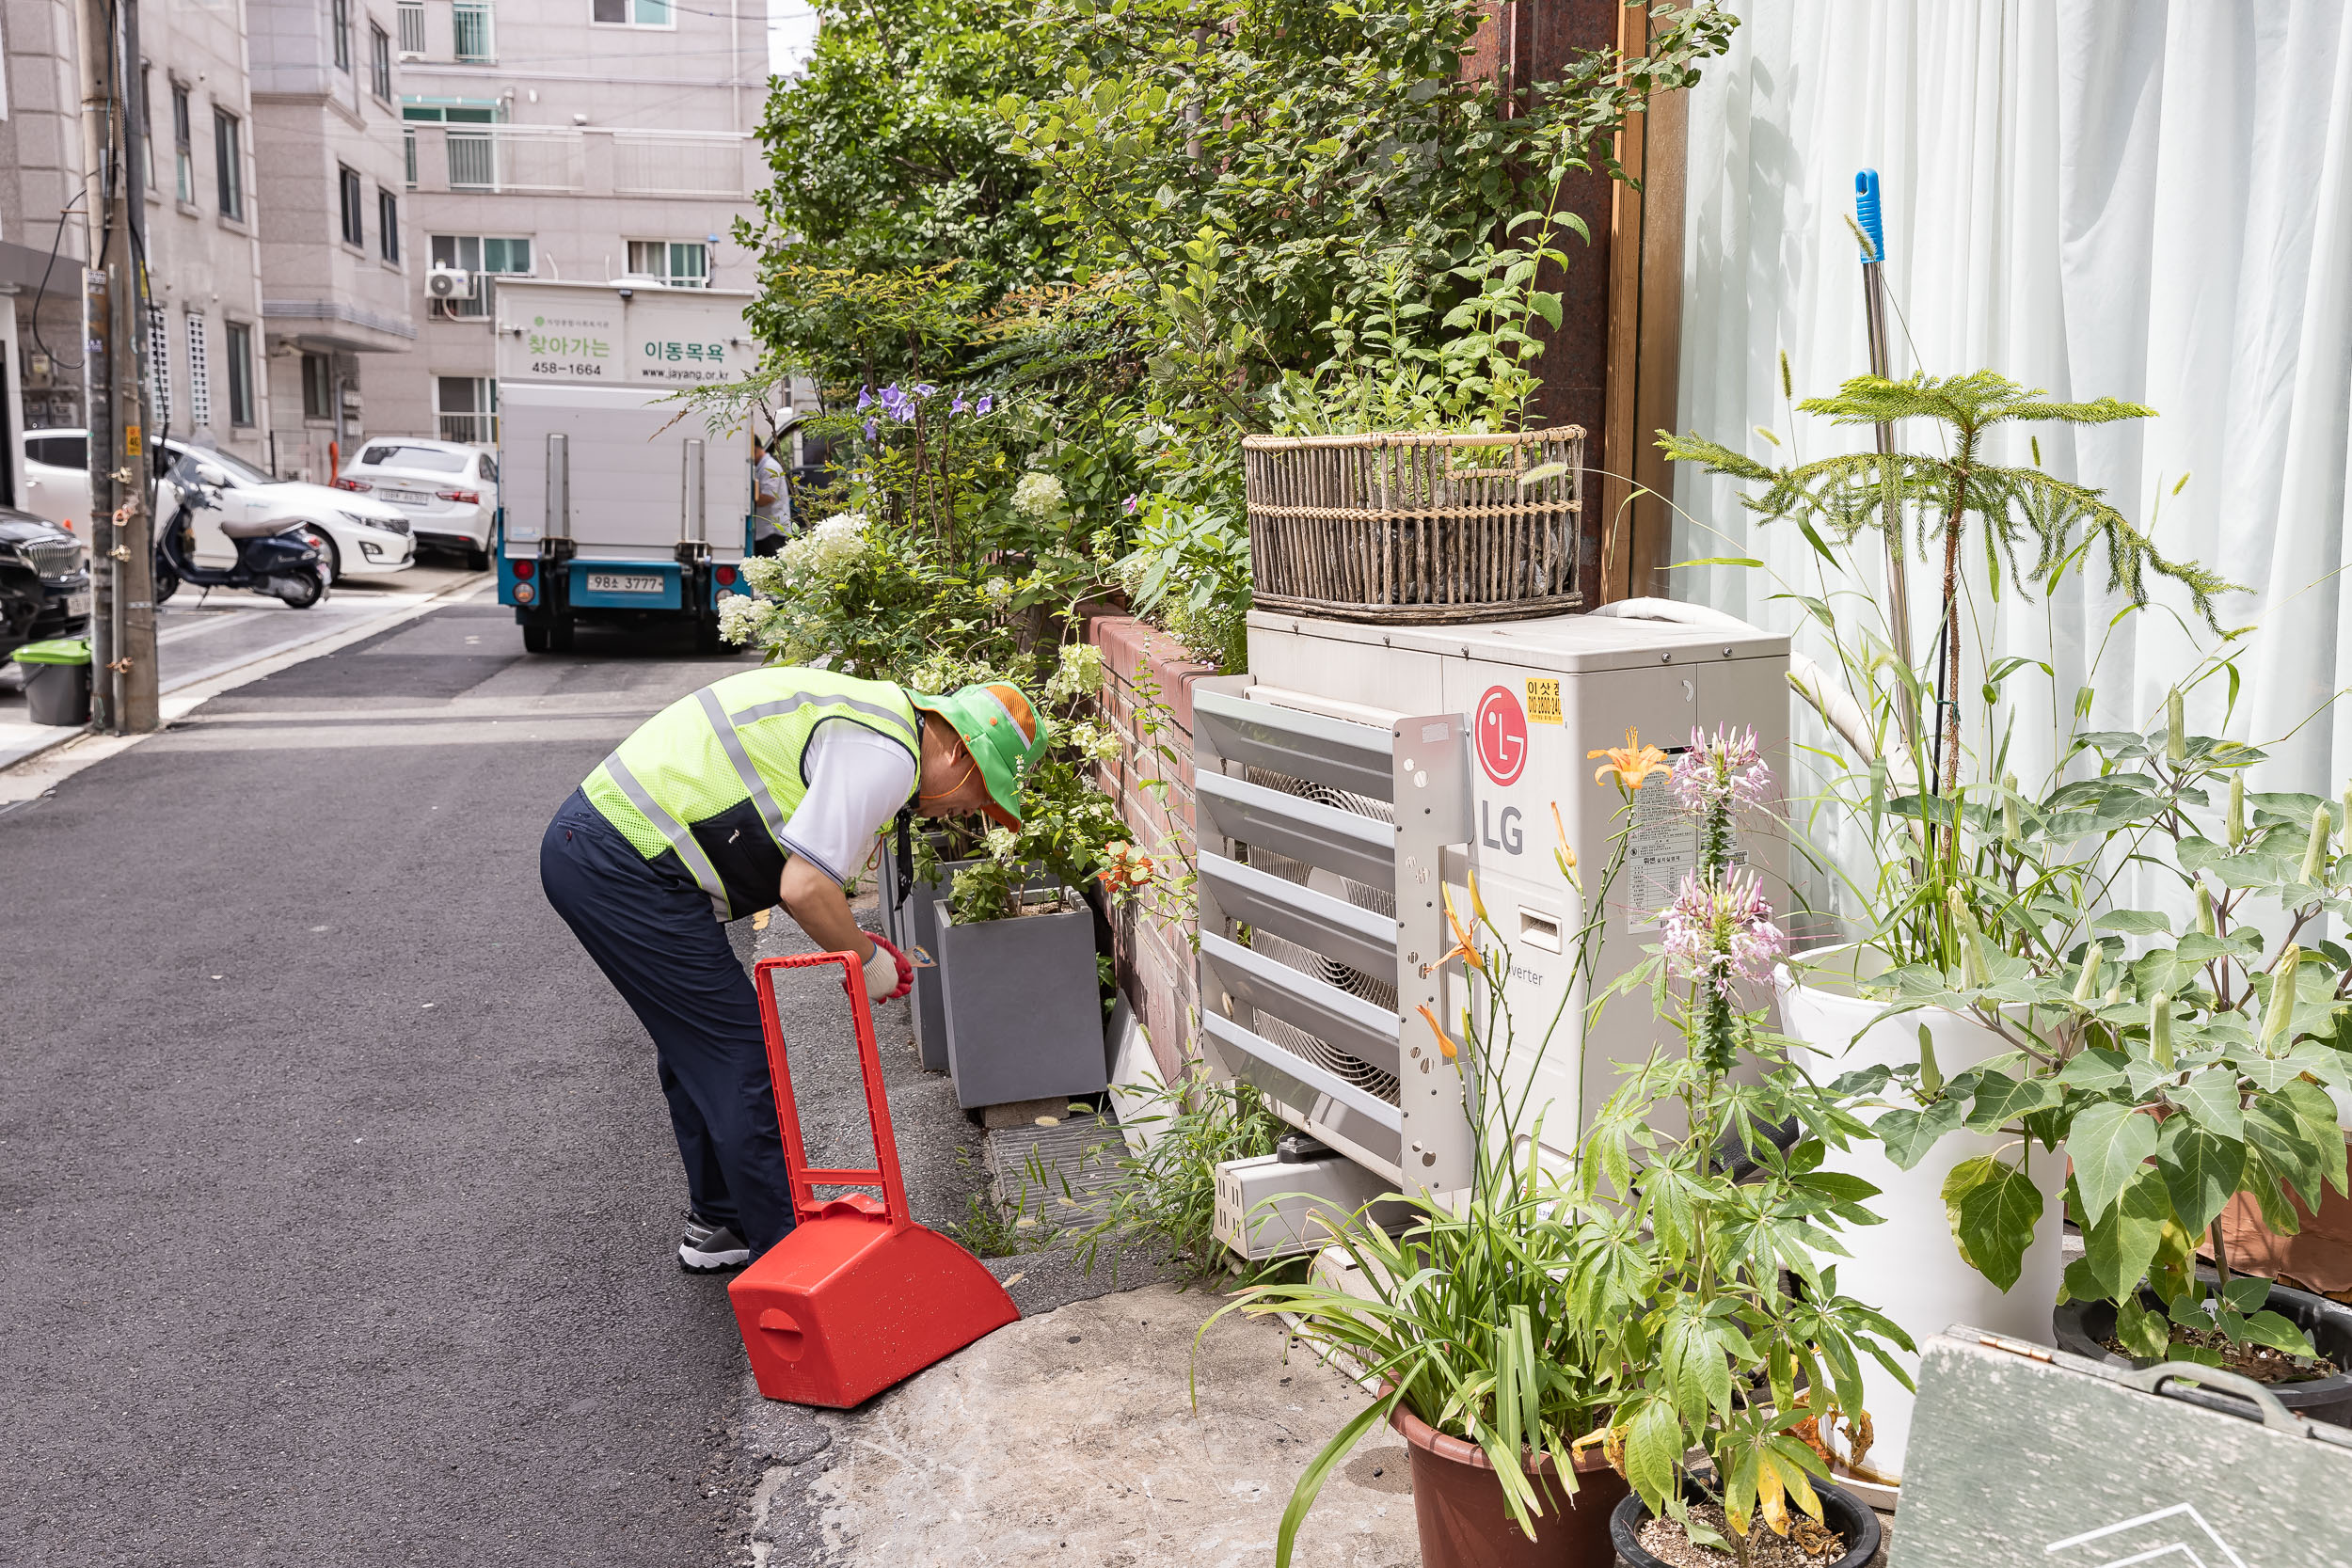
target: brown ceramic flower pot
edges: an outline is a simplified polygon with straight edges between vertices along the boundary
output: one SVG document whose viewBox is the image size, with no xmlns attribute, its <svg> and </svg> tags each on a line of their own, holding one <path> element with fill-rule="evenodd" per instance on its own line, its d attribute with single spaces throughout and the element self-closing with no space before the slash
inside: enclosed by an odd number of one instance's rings
<svg viewBox="0 0 2352 1568">
<path fill-rule="evenodd" d="M 1422 1568 L 1609 1568 L 1615 1559 L 1610 1532 L 1611 1511 L 1629 1492 L 1626 1481 L 1597 1453 L 1579 1456 L 1575 1464 L 1576 1493 L 1567 1497 L 1559 1486 L 1552 1459 L 1545 1454 L 1527 1469 L 1544 1507 L 1532 1540 L 1512 1521 L 1497 1474 L 1486 1453 L 1475 1445 L 1432 1429 L 1399 1404 L 1391 1421 L 1408 1445 Z"/>
</svg>

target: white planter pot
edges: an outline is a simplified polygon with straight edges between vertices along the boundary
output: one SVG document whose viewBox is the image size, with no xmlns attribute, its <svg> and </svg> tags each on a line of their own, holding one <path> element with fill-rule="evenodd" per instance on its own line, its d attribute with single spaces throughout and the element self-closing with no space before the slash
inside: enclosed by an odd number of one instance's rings
<svg viewBox="0 0 2352 1568">
<path fill-rule="evenodd" d="M 2025 1167 L 2044 1196 L 2044 1209 L 2016 1284 L 2005 1293 L 1963 1259 L 1950 1232 L 1941 1188 L 1951 1168 L 1967 1159 L 2005 1150 L 2014 1160 L 2016 1138 L 1958 1131 L 1941 1138 L 1919 1164 L 1907 1171 L 1897 1167 L 1875 1142 L 1830 1153 L 1824 1167 L 1859 1176 L 1882 1192 L 1865 1205 L 1885 1223 L 1840 1232 L 1851 1258 L 1822 1258 L 1837 1267 L 1839 1292 L 1881 1309 L 1917 1343 L 1958 1323 L 2043 1345 L 2054 1344 L 2052 1315 L 2063 1268 L 2061 1244 L 2066 1158 L 2028 1141 Z M 1917 1060 L 1919 1027 L 1929 1027 L 1940 1068 L 1948 1078 L 2009 1049 L 1998 1035 L 1964 1014 L 1925 1008 L 1870 1024 L 1883 1006 L 1841 991 L 1798 983 L 1785 967 L 1776 976 L 1785 1032 L 1824 1053 L 1814 1069 L 1825 1078 L 1877 1065 L 1898 1066 Z M 1861 1357 L 1866 1402 L 1876 1439 L 1864 1463 L 1871 1471 L 1899 1481 L 1915 1398 L 1869 1356 Z M 1897 1351 L 1894 1357 L 1915 1373 L 1916 1358 Z"/>
</svg>

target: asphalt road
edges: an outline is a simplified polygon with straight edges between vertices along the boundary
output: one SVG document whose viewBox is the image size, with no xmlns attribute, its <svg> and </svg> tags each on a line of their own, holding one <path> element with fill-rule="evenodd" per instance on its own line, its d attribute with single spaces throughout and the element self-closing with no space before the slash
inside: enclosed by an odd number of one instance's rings
<svg viewBox="0 0 2352 1568">
<path fill-rule="evenodd" d="M 509 615 L 493 605 L 456 605 L 214 700 L 175 731 L 101 762 L 0 817 L 0 1562 L 14 1564 L 690 1564 L 723 1561 L 736 1501 L 719 1492 L 742 1367 L 721 1281 L 680 1275 L 670 1260 L 684 1198 L 648 1043 L 541 897 L 535 862 L 541 828 L 576 782 L 646 713 L 739 664 L 582 632 L 577 656 L 527 657 Z"/>
</svg>

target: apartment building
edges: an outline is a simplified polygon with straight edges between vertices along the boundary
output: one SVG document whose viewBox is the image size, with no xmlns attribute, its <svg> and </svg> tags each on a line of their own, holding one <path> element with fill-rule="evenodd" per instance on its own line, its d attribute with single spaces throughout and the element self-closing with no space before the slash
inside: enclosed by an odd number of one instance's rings
<svg viewBox="0 0 2352 1568">
<path fill-rule="evenodd" d="M 276 472 L 323 482 L 369 426 L 390 428 L 370 416 L 370 399 L 391 382 L 420 336 L 408 285 L 418 267 L 407 221 L 393 0 L 246 0 L 251 19 L 252 95 L 262 158 L 257 192 L 263 214 L 260 256 Z"/>
<path fill-rule="evenodd" d="M 399 363 L 389 392 L 370 395 L 376 427 L 484 443 L 496 438 L 491 331 L 499 277 L 608 280 L 634 274 L 685 286 L 751 287 L 755 258 L 731 237 L 764 168 L 752 135 L 767 95 L 768 0 L 396 0 L 402 102 L 408 135 L 405 182 L 419 254 L 408 281 L 421 332 L 417 353 Z M 435 267 L 466 275 L 454 297 L 430 298 L 427 275 Z"/>
<path fill-rule="evenodd" d="M 0 292 L 8 295 L 8 309 L 0 314 L 0 352 L 5 352 L 5 456 L 0 456 L 0 503 L 22 504 L 24 497 L 15 437 L 20 430 L 76 426 L 82 419 L 80 299 L 87 237 L 75 205 L 84 182 L 73 7 L 67 0 L 5 0 L 0 5 L 0 43 L 6 46 L 6 73 L 0 73 Z"/>
</svg>

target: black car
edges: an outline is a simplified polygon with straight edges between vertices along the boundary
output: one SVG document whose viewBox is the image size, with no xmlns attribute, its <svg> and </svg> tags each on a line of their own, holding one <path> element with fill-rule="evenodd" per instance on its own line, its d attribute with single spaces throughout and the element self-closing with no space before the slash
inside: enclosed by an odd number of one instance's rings
<svg viewBox="0 0 2352 1568">
<path fill-rule="evenodd" d="M 87 634 L 90 623 L 91 585 L 85 546 L 74 535 L 33 515 L 13 508 L 0 507 L 0 658 L 25 642 Z"/>
</svg>

